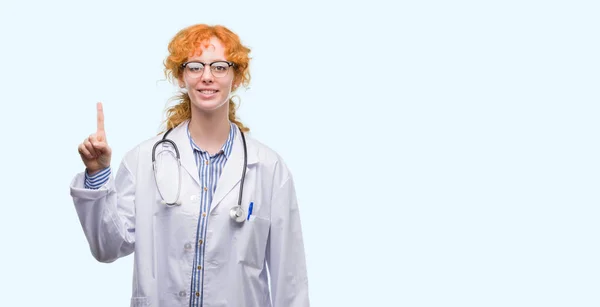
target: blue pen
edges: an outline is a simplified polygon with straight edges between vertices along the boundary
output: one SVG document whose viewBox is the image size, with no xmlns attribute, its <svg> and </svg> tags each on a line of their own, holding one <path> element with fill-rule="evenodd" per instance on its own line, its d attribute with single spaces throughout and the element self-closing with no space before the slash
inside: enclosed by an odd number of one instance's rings
<svg viewBox="0 0 600 307">
<path fill-rule="evenodd" d="M 248 215 L 247 219 L 248 221 L 252 213 L 253 206 L 253 202 L 250 202 L 249 207 Z"/>
</svg>

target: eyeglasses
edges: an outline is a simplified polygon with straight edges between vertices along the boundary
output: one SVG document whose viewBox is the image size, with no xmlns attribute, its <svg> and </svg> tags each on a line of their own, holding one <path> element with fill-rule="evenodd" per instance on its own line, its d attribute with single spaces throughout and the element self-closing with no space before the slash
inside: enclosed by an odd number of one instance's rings
<svg viewBox="0 0 600 307">
<path fill-rule="evenodd" d="M 202 76 L 205 66 L 208 65 L 210 66 L 210 71 L 213 76 L 218 78 L 223 77 L 227 75 L 230 69 L 230 67 L 234 65 L 234 63 L 226 61 L 218 61 L 211 63 L 204 63 L 197 61 L 190 61 L 182 64 L 181 66 L 185 73 L 187 73 L 189 77 L 196 78 Z"/>
</svg>

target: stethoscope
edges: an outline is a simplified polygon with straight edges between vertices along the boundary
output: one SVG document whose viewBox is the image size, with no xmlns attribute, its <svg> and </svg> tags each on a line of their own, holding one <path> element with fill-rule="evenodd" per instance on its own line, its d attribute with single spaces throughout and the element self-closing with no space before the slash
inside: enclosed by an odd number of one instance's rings
<svg viewBox="0 0 600 307">
<path fill-rule="evenodd" d="M 171 128 L 164 134 L 163 138 L 155 143 L 152 150 L 152 163 L 156 186 L 161 198 L 161 203 L 170 207 L 182 205 L 179 199 L 181 188 L 181 164 L 179 150 L 175 143 L 171 140 L 166 138 L 173 128 Z M 175 149 L 175 156 L 178 166 L 178 175 L 179 177 L 176 201 L 171 203 L 166 201 L 163 196 L 158 185 L 157 173 L 155 157 L 155 152 L 158 145 L 163 143 L 168 143 Z M 244 165 L 242 173 L 238 200 L 238 204 L 230 209 L 230 216 L 235 222 L 241 223 L 246 220 L 245 212 L 241 205 L 247 164 L 247 148 L 244 134 L 238 126 L 243 142 L 244 156 Z M 170 150 L 169 153 L 173 154 Z"/>
</svg>

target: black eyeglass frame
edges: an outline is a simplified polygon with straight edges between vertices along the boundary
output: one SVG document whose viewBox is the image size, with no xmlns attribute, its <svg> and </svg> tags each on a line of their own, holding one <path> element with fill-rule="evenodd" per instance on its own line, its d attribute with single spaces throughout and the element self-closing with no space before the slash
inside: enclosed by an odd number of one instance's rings
<svg viewBox="0 0 600 307">
<path fill-rule="evenodd" d="M 191 63 L 196 63 L 201 64 L 203 65 L 202 69 L 204 69 L 204 67 L 208 66 L 211 68 L 210 71 L 213 76 L 218 77 L 213 74 L 213 69 L 212 71 L 213 66 L 211 65 L 218 63 L 225 63 L 229 66 L 227 67 L 231 67 L 235 66 L 235 63 L 228 61 L 217 61 L 210 63 L 206 63 L 198 61 L 188 61 L 186 62 L 185 62 L 180 65 L 181 69 L 185 71 L 186 66 Z"/>
</svg>

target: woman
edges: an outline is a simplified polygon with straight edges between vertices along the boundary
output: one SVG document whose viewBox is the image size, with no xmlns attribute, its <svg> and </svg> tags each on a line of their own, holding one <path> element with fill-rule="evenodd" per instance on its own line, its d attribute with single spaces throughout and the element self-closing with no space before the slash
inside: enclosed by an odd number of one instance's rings
<svg viewBox="0 0 600 307">
<path fill-rule="evenodd" d="M 309 306 L 307 278 L 302 232 L 292 175 L 278 154 L 243 132 L 249 131 L 236 117 L 234 104 L 229 95 L 240 86 L 249 83 L 249 49 L 241 44 L 237 35 L 222 26 L 195 25 L 179 31 L 169 44 L 169 55 L 165 62 L 165 73 L 183 89 L 178 104 L 168 110 L 167 132 L 142 142 L 126 153 L 113 179 L 111 167 L 111 150 L 107 142 L 102 105 L 98 104 L 97 132 L 87 138 L 77 147 L 86 169 L 75 176 L 70 187 L 75 207 L 93 255 L 99 262 L 111 262 L 134 252 L 134 267 L 131 306 L 274 306 L 278 307 Z M 162 138 L 174 142 L 180 155 L 181 165 L 180 174 L 175 159 L 162 153 L 178 153 L 168 141 L 155 146 Z M 153 168 L 153 156 L 156 156 L 156 178 Z M 243 176 L 243 192 L 237 208 Z"/>
</svg>

